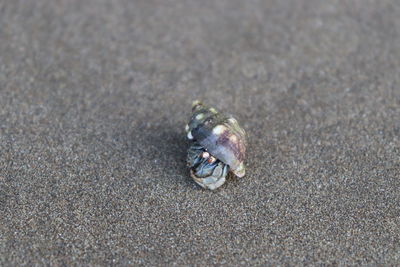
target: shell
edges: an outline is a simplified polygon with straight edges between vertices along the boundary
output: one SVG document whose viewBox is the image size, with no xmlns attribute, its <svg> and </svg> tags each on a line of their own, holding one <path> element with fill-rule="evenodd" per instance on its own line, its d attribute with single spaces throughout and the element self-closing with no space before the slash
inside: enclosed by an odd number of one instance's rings
<svg viewBox="0 0 400 267">
<path fill-rule="evenodd" d="M 245 174 L 245 168 L 244 163 L 246 148 L 246 135 L 244 130 L 240 127 L 238 123 L 231 115 L 227 115 L 205 105 L 198 101 L 193 102 L 192 115 L 189 124 L 186 126 L 186 130 L 188 138 L 196 141 L 206 150 L 216 158 L 229 166 L 233 173 L 239 177 L 243 177 Z"/>
</svg>

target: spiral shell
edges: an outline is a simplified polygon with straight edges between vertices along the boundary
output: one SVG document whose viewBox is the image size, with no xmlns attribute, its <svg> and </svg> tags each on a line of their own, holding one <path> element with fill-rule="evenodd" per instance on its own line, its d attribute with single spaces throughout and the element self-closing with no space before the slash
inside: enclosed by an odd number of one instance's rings
<svg viewBox="0 0 400 267">
<path fill-rule="evenodd" d="M 189 150 L 188 159 L 188 164 L 191 169 L 193 179 L 205 188 L 214 189 L 209 186 L 205 186 L 197 181 L 198 175 L 203 176 L 204 168 L 207 170 L 215 166 L 222 166 L 222 171 L 225 167 L 221 165 L 227 165 L 236 176 L 241 177 L 245 176 L 245 168 L 244 163 L 246 147 L 246 136 L 245 131 L 241 128 L 236 120 L 232 116 L 219 113 L 216 109 L 208 107 L 198 101 L 193 102 L 192 115 L 190 121 L 186 127 L 187 137 L 194 142 Z M 208 177 L 219 177 L 225 181 L 226 172 L 221 172 L 221 168 L 215 168 Z M 204 152 L 208 153 L 211 157 L 215 159 L 214 165 L 210 164 L 208 157 L 204 157 Z M 207 162 L 199 163 L 202 159 L 207 159 Z M 219 187 L 224 183 L 218 180 Z M 198 149 L 193 149 L 194 146 Z M 198 151 L 193 153 L 193 151 Z"/>
</svg>

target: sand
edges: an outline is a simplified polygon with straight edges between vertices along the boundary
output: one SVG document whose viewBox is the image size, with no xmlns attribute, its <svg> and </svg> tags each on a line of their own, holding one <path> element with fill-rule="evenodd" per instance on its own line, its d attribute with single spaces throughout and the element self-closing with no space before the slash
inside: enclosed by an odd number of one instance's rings
<svg viewBox="0 0 400 267">
<path fill-rule="evenodd" d="M 115 266 L 224 265 L 229 266 L 329 264 L 398 264 L 400 260 L 400 29 L 400 6 L 396 0 L 364 1 L 277 0 L 273 1 L 179 1 L 35 0 L 35 1 L 0 1 L 0 266 L 72 266 Z M 216 192 L 203 190 L 191 180 L 185 165 L 187 143 L 183 129 L 190 115 L 191 101 L 200 99 L 218 109 L 233 113 L 248 134 L 247 175 L 240 179 L 232 177 Z"/>
</svg>

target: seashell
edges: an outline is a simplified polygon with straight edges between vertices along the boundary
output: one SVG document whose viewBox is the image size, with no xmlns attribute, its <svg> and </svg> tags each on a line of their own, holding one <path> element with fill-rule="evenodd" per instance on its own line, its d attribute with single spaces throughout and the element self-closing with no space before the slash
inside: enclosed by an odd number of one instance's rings
<svg viewBox="0 0 400 267">
<path fill-rule="evenodd" d="M 245 132 L 239 125 L 236 119 L 229 115 L 218 112 L 215 108 L 211 108 L 198 101 L 193 101 L 192 114 L 189 122 L 185 128 L 188 139 L 192 141 L 191 145 L 188 150 L 187 162 L 191 171 L 191 175 L 195 182 L 205 188 L 213 190 L 221 186 L 225 181 L 229 171 L 239 177 L 245 176 L 245 168 L 244 164 L 246 145 L 246 136 Z"/>
</svg>

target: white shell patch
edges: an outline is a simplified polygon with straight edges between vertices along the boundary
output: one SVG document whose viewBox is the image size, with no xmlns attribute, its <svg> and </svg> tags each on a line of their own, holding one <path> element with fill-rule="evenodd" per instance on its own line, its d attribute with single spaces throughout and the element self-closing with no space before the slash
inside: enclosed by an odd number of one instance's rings
<svg viewBox="0 0 400 267">
<path fill-rule="evenodd" d="M 216 109 L 214 108 L 210 108 L 209 111 L 215 114 L 218 113 Z"/>
<path fill-rule="evenodd" d="M 203 113 L 199 113 L 201 114 L 196 115 L 195 119 L 198 120 L 200 120 L 204 118 L 204 114 Z"/>
<path fill-rule="evenodd" d="M 232 118 L 227 119 L 230 121 L 228 122 L 231 122 L 233 124 L 237 124 L 237 123 L 236 119 Z"/>
<path fill-rule="evenodd" d="M 192 134 L 190 133 L 192 132 L 188 132 L 187 137 L 188 139 L 192 140 L 193 138 Z"/>
<path fill-rule="evenodd" d="M 212 132 L 217 135 L 218 135 L 222 134 L 225 130 L 225 126 L 221 125 L 217 125 L 217 126 L 213 128 Z"/>
</svg>

